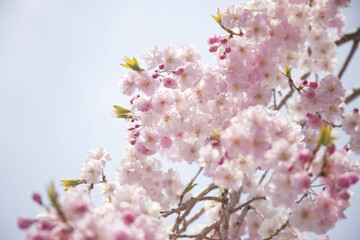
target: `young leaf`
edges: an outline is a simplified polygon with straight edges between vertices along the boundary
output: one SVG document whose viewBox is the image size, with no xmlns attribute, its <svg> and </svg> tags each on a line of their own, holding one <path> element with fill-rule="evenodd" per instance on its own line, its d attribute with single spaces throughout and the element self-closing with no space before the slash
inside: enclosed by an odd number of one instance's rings
<svg viewBox="0 0 360 240">
<path fill-rule="evenodd" d="M 132 119 L 132 117 L 130 113 L 131 113 L 131 110 L 129 110 L 125 108 L 115 105 L 112 106 L 116 109 L 114 111 L 116 119 L 117 118 L 122 118 L 127 120 Z"/>
<path fill-rule="evenodd" d="M 85 180 L 78 179 L 74 179 L 72 180 L 60 180 L 61 184 L 65 187 L 64 191 L 67 191 L 70 187 L 74 188 L 78 185 L 87 183 L 86 182 Z"/>
<path fill-rule="evenodd" d="M 120 65 L 133 70 L 139 72 L 144 71 L 144 69 L 140 68 L 139 64 L 137 60 L 135 58 L 131 59 L 127 57 L 124 57 L 126 58 L 122 60 L 126 63 L 122 64 L 120 64 Z"/>
</svg>

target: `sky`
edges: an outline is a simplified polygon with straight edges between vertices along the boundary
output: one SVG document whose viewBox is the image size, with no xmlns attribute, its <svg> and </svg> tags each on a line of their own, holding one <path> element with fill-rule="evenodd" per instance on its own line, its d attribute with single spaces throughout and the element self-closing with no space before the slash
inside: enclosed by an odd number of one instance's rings
<svg viewBox="0 0 360 240">
<path fill-rule="evenodd" d="M 25 234 L 16 227 L 16 218 L 20 213 L 34 217 L 40 209 L 31 199 L 32 191 L 38 191 L 45 196 L 45 190 L 51 180 L 58 184 L 60 179 L 71 179 L 78 178 L 80 169 L 89 149 L 103 146 L 112 152 L 113 160 L 105 171 L 111 179 L 114 168 L 119 160 L 119 155 L 126 145 L 125 140 L 126 121 L 111 117 L 112 105 L 129 106 L 129 98 L 121 95 L 118 82 L 125 69 L 119 65 L 124 56 L 140 58 L 152 44 L 165 45 L 172 44 L 176 46 L 191 43 L 202 56 L 203 62 L 213 64 L 215 58 L 208 52 L 207 37 L 216 33 L 224 34 L 210 15 L 236 2 L 227 0 L 170 1 L 166 0 L 147 1 L 95 0 L 0 0 L 0 167 L 2 171 L 0 175 L 0 239 L 22 239 Z M 358 225 L 360 218 L 360 183 L 353 188 L 354 194 L 351 208 L 345 212 L 348 218 L 340 222 L 329 234 L 332 239 L 356 239 L 360 232 Z M 344 86 L 348 89 L 359 84 L 359 70 L 360 54 L 358 51 L 343 78 Z M 360 26 L 360 1 L 353 1 L 353 6 L 345 11 L 348 31 Z M 180 169 L 183 179 L 188 179 L 198 170 L 193 166 L 175 166 Z M 339 48 L 339 63 L 343 62 L 345 57 L 351 46 L 347 44 Z M 358 99 L 348 106 L 348 110 L 360 105 Z M 61 187 L 57 185 L 59 192 Z M 358 156 L 353 158 L 359 160 Z"/>
</svg>

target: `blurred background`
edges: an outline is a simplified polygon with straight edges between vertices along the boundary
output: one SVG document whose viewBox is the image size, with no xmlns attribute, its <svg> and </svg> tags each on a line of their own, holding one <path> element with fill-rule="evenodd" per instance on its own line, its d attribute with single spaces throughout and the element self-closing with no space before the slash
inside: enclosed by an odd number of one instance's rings
<svg viewBox="0 0 360 240">
<path fill-rule="evenodd" d="M 215 62 L 213 56 L 209 53 L 206 40 L 209 35 L 224 33 L 210 16 L 218 11 L 236 2 L 228 0 L 168 1 L 162 0 L 151 1 L 91 0 L 0 0 L 0 191 L 0 240 L 24 239 L 24 233 L 16 227 L 16 218 L 20 213 L 33 217 L 41 210 L 31 199 L 32 191 L 39 191 L 45 198 L 45 190 L 51 181 L 55 182 L 60 192 L 59 179 L 76 179 L 89 149 L 102 146 L 112 152 L 113 161 L 105 168 L 109 179 L 113 178 L 113 170 L 119 160 L 119 154 L 125 147 L 125 132 L 127 123 L 123 120 L 112 118 L 112 104 L 129 107 L 129 98 L 122 96 L 118 86 L 118 81 L 125 69 L 118 65 L 124 56 L 140 58 L 151 44 L 165 45 L 172 44 L 178 47 L 191 42 L 202 56 L 202 61 L 211 64 Z M 360 183 L 353 188 L 352 207 L 345 212 L 347 219 L 340 222 L 329 234 L 331 239 L 359 239 L 360 231 L 358 224 L 360 220 Z M 343 78 L 344 85 L 347 89 L 360 84 L 359 71 L 360 53 L 358 50 Z M 346 31 L 360 26 L 360 1 L 353 1 L 352 7 L 343 11 L 346 16 Z M 181 177 L 185 180 L 191 178 L 198 169 L 193 166 L 182 166 Z M 339 63 L 343 62 L 351 46 L 350 42 L 339 48 Z M 348 106 L 347 111 L 360 106 L 359 99 Z M 359 160 L 358 156 L 352 158 Z"/>
</svg>

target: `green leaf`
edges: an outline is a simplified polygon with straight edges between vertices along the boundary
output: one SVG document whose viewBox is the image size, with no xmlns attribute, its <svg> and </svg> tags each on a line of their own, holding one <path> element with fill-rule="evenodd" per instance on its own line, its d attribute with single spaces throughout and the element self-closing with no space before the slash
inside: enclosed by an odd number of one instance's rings
<svg viewBox="0 0 360 240">
<path fill-rule="evenodd" d="M 187 186 L 184 190 L 182 194 L 182 196 L 186 196 L 184 195 L 189 192 L 197 185 L 199 184 L 194 184 L 190 185 L 191 184 L 187 185 Z"/>
<path fill-rule="evenodd" d="M 52 181 L 51 183 L 47 190 L 48 196 L 51 203 L 54 208 L 58 210 L 60 209 L 60 205 L 57 199 L 58 195 L 55 189 L 54 183 Z"/>
<path fill-rule="evenodd" d="M 116 119 L 117 118 L 122 118 L 127 120 L 132 119 L 132 117 L 130 113 L 131 113 L 131 110 L 129 110 L 125 108 L 115 105 L 112 106 L 116 109 L 114 111 Z"/>
<path fill-rule="evenodd" d="M 327 125 L 325 121 L 323 121 L 323 124 L 320 131 L 317 143 L 317 147 L 320 147 L 322 145 L 327 146 L 331 145 L 336 138 L 331 136 L 331 133 L 332 129 L 331 125 Z"/>
<path fill-rule="evenodd" d="M 217 15 L 217 16 L 212 15 L 213 19 L 222 27 L 223 27 L 221 24 L 221 16 L 222 18 L 220 10 L 218 8 Z"/>
<path fill-rule="evenodd" d="M 282 74 L 285 75 L 288 79 L 292 79 L 291 76 L 291 70 L 292 69 L 288 68 L 288 66 L 285 66 L 285 73 Z"/>
<path fill-rule="evenodd" d="M 86 182 L 85 180 L 78 179 L 74 179 L 72 180 L 60 180 L 61 184 L 65 187 L 64 191 L 67 191 L 70 187 L 74 188 L 78 185 L 87 183 Z"/>
<path fill-rule="evenodd" d="M 136 58 L 131 59 L 127 57 L 124 58 L 126 59 L 121 59 L 125 62 L 124 64 L 120 64 L 120 65 L 133 70 L 139 72 L 144 71 L 144 69 L 140 68 L 138 61 L 137 62 Z"/>
</svg>

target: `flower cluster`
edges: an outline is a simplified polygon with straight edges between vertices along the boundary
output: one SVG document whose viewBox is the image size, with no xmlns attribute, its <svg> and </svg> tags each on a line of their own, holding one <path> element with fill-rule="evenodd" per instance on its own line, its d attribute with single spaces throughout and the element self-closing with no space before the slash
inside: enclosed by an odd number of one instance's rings
<svg viewBox="0 0 360 240">
<path fill-rule="evenodd" d="M 62 181 L 66 189 L 71 188 L 59 202 L 53 191 L 49 189 L 49 196 L 52 206 L 46 214 L 40 215 L 35 219 L 20 217 L 18 221 L 19 227 L 25 229 L 35 223 L 36 232 L 26 234 L 28 239 L 168 239 L 186 238 L 212 239 L 308 239 L 303 232 L 308 231 L 320 234 L 319 239 L 329 239 L 324 235 L 337 221 L 345 218 L 344 211 L 350 206 L 351 186 L 359 180 L 358 164 L 349 160 L 349 150 L 360 154 L 360 117 L 357 109 L 344 115 L 345 109 L 345 91 L 339 78 L 331 74 L 337 62 L 335 51 L 336 46 L 328 28 L 337 28 L 336 37 L 341 36 L 344 23 L 339 8 L 349 6 L 349 0 L 272 0 L 265 4 L 260 0 L 231 6 L 212 17 L 228 35 L 222 36 L 214 35 L 208 38 L 209 51 L 217 57 L 217 65 L 213 67 L 200 63 L 200 56 L 190 44 L 177 49 L 173 46 L 152 46 L 142 58 L 147 67 L 142 68 L 136 59 L 125 58 L 123 66 L 128 68 L 119 83 L 123 94 L 130 96 L 130 110 L 115 105 L 116 116 L 130 120 L 127 135 L 129 145 L 121 155 L 119 164 L 116 169 L 116 181 L 107 181 L 103 170 L 107 161 L 111 160 L 109 152 L 102 148 L 91 150 L 80 172 L 80 179 Z M 201 167 L 198 173 L 187 185 L 182 183 L 178 173 L 175 169 L 162 170 L 162 163 L 155 158 L 155 153 L 173 162 L 183 162 Z M 350 138 L 350 148 L 336 148 L 333 128 L 341 127 Z M 195 180 L 202 170 L 211 181 L 209 186 L 197 194 L 192 194 L 192 190 L 196 185 Z M 88 194 L 97 184 L 104 203 L 99 207 L 94 207 Z M 206 225 L 199 224 L 192 227 L 190 236 L 187 227 L 198 219 L 205 212 L 210 222 Z M 294 94 L 287 107 L 292 120 L 282 117 L 279 111 Z M 160 220 L 174 214 L 178 214 L 174 224 L 168 227 Z M 297 80 L 293 79 L 292 68 L 298 68 L 304 74 Z M 34 194 L 34 200 L 43 206 L 40 196 Z M 87 189 L 71 189 L 82 184 L 87 184 Z M 318 74 L 329 74 L 318 81 Z M 200 209 L 193 216 L 189 216 L 193 209 Z M 316 78 L 310 80 L 311 73 L 315 73 Z M 284 95 L 282 91 L 288 88 L 289 92 Z M 218 193 L 209 195 L 216 188 Z M 278 102 L 276 96 L 282 96 Z"/>
</svg>

